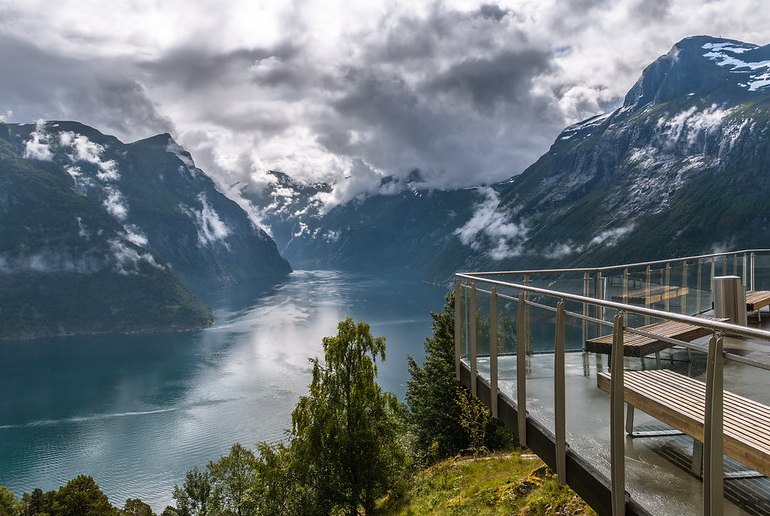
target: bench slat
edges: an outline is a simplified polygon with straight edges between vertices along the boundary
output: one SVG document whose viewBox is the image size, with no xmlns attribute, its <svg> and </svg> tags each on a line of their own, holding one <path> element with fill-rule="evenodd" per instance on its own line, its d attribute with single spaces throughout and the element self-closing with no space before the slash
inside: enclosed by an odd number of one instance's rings
<svg viewBox="0 0 770 516">
<path fill-rule="evenodd" d="M 624 373 L 624 400 L 629 404 L 702 442 L 703 438 L 703 422 L 705 406 L 705 383 L 669 370 L 650 370 L 646 371 L 629 371 Z M 724 395 L 724 446 L 725 454 L 766 475 L 770 475 L 770 408 L 757 402 L 725 390 Z M 598 386 L 607 393 L 610 389 L 610 374 L 601 372 L 597 377 Z"/>
</svg>

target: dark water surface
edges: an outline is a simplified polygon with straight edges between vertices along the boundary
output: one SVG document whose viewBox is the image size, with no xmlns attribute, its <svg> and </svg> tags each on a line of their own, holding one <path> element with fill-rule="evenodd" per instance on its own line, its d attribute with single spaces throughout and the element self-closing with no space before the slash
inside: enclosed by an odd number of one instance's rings
<svg viewBox="0 0 770 516">
<path fill-rule="evenodd" d="M 406 355 L 422 359 L 424 338 L 431 332 L 430 312 L 442 308 L 444 290 L 412 280 L 351 275 L 335 271 L 297 271 L 282 285 L 259 292 L 231 292 L 217 301 L 216 326 L 204 331 L 180 334 L 79 337 L 0 343 L 0 482 L 18 494 L 35 488 L 54 489 L 80 473 L 93 476 L 115 505 L 122 506 L 127 497 L 139 497 L 159 511 L 172 502 L 171 493 L 174 484 L 182 481 L 185 471 L 223 455 L 235 441 L 252 447 L 257 441 L 281 439 L 290 423 L 290 413 L 310 381 L 309 356 L 322 355 L 321 337 L 336 334 L 336 323 L 348 316 L 371 323 L 373 334 L 387 337 L 387 360 L 380 368 L 380 384 L 403 399 L 407 376 Z"/>
</svg>

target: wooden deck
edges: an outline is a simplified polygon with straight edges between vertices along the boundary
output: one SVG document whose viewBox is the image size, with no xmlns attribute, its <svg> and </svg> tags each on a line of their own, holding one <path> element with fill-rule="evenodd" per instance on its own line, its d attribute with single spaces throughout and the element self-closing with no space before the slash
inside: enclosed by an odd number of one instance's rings
<svg viewBox="0 0 770 516">
<path fill-rule="evenodd" d="M 712 333 L 710 329 L 684 323 L 672 321 L 667 321 L 639 327 L 639 330 L 665 337 L 688 342 Z M 641 357 L 669 348 L 672 344 L 658 339 L 637 334 L 625 330 L 623 335 L 624 345 L 624 356 Z M 613 336 L 611 334 L 586 341 L 586 351 L 607 354 L 611 353 Z M 713 320 L 726 321 L 727 319 L 709 318 Z"/>
<path fill-rule="evenodd" d="M 686 296 L 689 292 L 689 287 L 656 285 L 649 288 L 643 288 L 630 291 L 625 295 L 620 295 L 612 296 L 612 300 L 618 302 L 648 305 L 669 300 L 674 298 Z"/>
<path fill-rule="evenodd" d="M 746 293 L 747 312 L 751 312 L 758 311 L 763 307 L 770 306 L 770 291 L 759 290 L 757 291 L 751 291 Z"/>
<path fill-rule="evenodd" d="M 669 370 L 660 370 L 628 371 L 624 373 L 624 401 L 629 404 L 703 443 L 705 401 L 705 383 Z M 765 475 L 770 475 L 770 407 L 724 390 L 724 453 Z M 603 390 L 609 393 L 611 375 L 601 372 L 597 377 L 597 385 Z"/>
</svg>

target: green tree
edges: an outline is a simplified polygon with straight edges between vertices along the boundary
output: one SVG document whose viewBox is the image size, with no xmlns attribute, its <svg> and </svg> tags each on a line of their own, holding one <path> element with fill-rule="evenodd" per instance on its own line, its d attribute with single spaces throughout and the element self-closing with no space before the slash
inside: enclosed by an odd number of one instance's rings
<svg viewBox="0 0 770 516">
<path fill-rule="evenodd" d="M 56 493 L 53 491 L 44 492 L 41 488 L 36 488 L 30 493 L 23 493 L 21 500 L 21 513 L 23 516 L 48 515 L 53 513 L 53 506 L 54 498 Z"/>
<path fill-rule="evenodd" d="M 60 488 L 53 497 L 53 515 L 58 516 L 110 516 L 117 515 L 117 511 L 109 502 L 108 498 L 101 490 L 92 477 L 85 475 L 79 475 Z"/>
<path fill-rule="evenodd" d="M 461 423 L 463 415 L 462 406 L 457 403 L 460 386 L 456 379 L 454 348 L 454 293 L 446 294 L 443 312 L 431 313 L 433 320 L 432 335 L 424 342 L 425 358 L 421 367 L 412 356 L 408 358 L 410 378 L 407 382 L 406 398 L 410 411 L 410 425 L 414 433 L 415 454 L 418 461 L 425 465 L 455 454 L 469 445 L 468 434 Z"/>
<path fill-rule="evenodd" d="M 512 436 L 498 421 L 493 419 L 481 401 L 470 398 L 469 393 L 456 379 L 454 329 L 454 292 L 446 294 L 442 312 L 432 313 L 433 322 L 432 335 L 424 341 L 425 358 L 421 367 L 413 357 L 409 357 L 409 370 L 411 378 L 407 382 L 406 397 L 410 413 L 409 417 L 410 427 L 414 436 L 413 451 L 416 461 L 423 466 L 453 455 L 468 448 L 477 451 L 484 448 L 493 449 L 508 447 L 514 444 Z M 512 332 L 510 319 L 503 317 L 501 326 L 504 332 Z M 489 328 L 479 325 L 488 337 Z"/>
<path fill-rule="evenodd" d="M 377 370 L 376 361 L 385 359 L 385 338 L 372 337 L 368 323 L 355 323 L 350 317 L 338 324 L 338 336 L 323 338 L 325 358 L 323 365 L 317 358 L 311 360 L 313 368 L 309 394 L 301 398 L 292 415 L 291 449 L 294 454 L 297 481 L 311 488 L 313 495 L 313 506 L 305 509 L 315 514 L 328 514 L 335 511 L 342 511 L 352 516 L 357 515 L 361 506 L 368 514 L 373 511 L 376 499 L 387 493 L 403 470 L 406 458 L 399 432 L 397 400 L 391 394 L 382 392 L 376 381 Z"/>
<path fill-rule="evenodd" d="M 155 516 L 150 506 L 141 500 L 139 499 L 127 499 L 124 505 L 123 510 L 123 516 Z"/>
<path fill-rule="evenodd" d="M 258 446 L 259 456 L 257 460 L 256 467 L 258 481 L 250 488 L 249 497 L 256 502 L 255 513 L 264 516 L 279 516 L 312 514 L 321 512 L 313 509 L 316 497 L 312 485 L 302 481 L 298 476 L 297 460 L 294 446 L 281 443 L 274 444 L 260 443 Z"/>
<path fill-rule="evenodd" d="M 16 516 L 20 514 L 20 505 L 17 501 L 13 492 L 3 486 L 0 486 L 0 516 Z"/>
<path fill-rule="evenodd" d="M 237 443 L 232 446 L 229 454 L 222 457 L 216 462 L 210 462 L 207 467 L 210 477 L 212 488 L 209 509 L 213 514 L 245 516 L 243 515 L 255 513 L 256 504 L 249 494 L 249 489 L 256 481 L 256 458 L 250 450 Z"/>
<path fill-rule="evenodd" d="M 211 492 L 211 485 L 210 476 L 207 471 L 200 471 L 197 466 L 186 473 L 185 480 L 181 488 L 175 484 L 172 495 L 176 502 L 176 511 L 179 516 L 206 516 L 208 513 L 207 506 Z"/>
</svg>

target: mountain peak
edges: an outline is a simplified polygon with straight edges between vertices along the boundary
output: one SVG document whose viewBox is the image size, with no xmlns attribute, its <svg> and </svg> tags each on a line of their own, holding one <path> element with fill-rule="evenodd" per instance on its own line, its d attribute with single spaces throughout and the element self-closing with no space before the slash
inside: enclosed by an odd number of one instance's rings
<svg viewBox="0 0 770 516">
<path fill-rule="evenodd" d="M 636 110 L 652 103 L 661 103 L 694 96 L 709 102 L 719 104 L 740 102 L 770 88 L 770 45 L 760 46 L 735 40 L 704 35 L 687 37 L 675 44 L 668 53 L 660 57 L 644 70 L 641 77 L 625 97 L 624 107 Z"/>
</svg>

